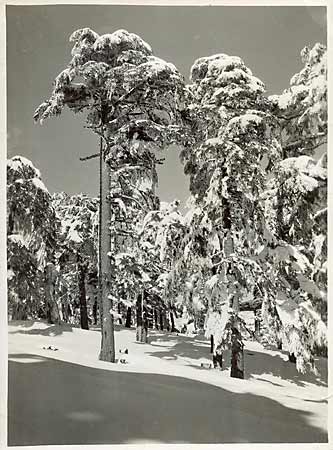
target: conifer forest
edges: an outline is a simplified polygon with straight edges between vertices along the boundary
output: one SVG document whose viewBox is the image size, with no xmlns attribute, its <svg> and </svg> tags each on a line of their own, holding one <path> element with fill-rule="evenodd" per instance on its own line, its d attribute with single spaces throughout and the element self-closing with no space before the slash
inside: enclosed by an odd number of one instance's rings
<svg viewBox="0 0 333 450">
<path fill-rule="evenodd" d="M 82 169 L 93 163 L 96 194 L 51 189 L 38 160 L 25 155 L 24 147 L 7 158 L 7 270 L 9 363 L 8 368 L 8 445 L 295 443 L 328 443 L 327 412 L 329 397 L 327 374 L 328 338 L 327 269 L 327 139 L 328 131 L 327 78 L 327 51 L 325 42 L 305 43 L 293 57 L 299 70 L 289 74 L 290 81 L 282 91 L 272 93 L 242 57 L 225 53 L 223 41 L 209 54 L 198 53 L 188 73 L 181 73 L 171 59 L 153 51 L 155 42 L 148 42 L 131 30 L 111 25 L 100 33 L 88 26 L 75 29 L 75 21 L 61 68 L 48 79 L 49 92 L 33 98 L 35 105 L 27 119 L 35 122 L 35 129 L 47 130 L 55 122 L 73 117 L 96 144 L 94 149 L 68 149 L 68 159 L 80 157 Z M 159 174 L 171 148 L 175 150 L 189 189 L 187 201 L 165 201 L 158 186 Z M 70 173 L 74 186 L 77 172 Z M 174 183 L 170 168 L 170 186 Z"/>
</svg>

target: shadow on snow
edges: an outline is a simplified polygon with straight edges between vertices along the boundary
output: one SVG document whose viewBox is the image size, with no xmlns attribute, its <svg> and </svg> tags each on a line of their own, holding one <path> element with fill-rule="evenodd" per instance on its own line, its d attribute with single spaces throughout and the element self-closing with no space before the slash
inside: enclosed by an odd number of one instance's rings
<svg viewBox="0 0 333 450">
<path fill-rule="evenodd" d="M 51 325 L 46 328 L 33 328 L 28 330 L 22 329 L 21 329 L 14 331 L 9 331 L 9 334 L 20 334 L 31 335 L 52 336 L 56 336 L 60 335 L 64 332 L 72 332 L 73 330 L 73 326 L 69 324 L 63 324 L 59 325 L 57 324 L 53 324 L 55 325 Z M 29 325 L 33 327 L 33 324 Z"/>
<path fill-rule="evenodd" d="M 327 435 L 324 431 L 309 424 L 307 419 L 310 413 L 286 407 L 273 400 L 249 393 L 232 393 L 222 388 L 183 378 L 156 374 L 121 372 L 92 368 L 35 355 L 12 354 L 13 361 L 9 361 L 8 418 L 8 445 L 113 444 L 140 442 L 181 443 L 232 443 L 327 442 Z M 23 362 L 29 358 L 30 363 Z"/>
<path fill-rule="evenodd" d="M 19 321 L 13 321 L 9 324 L 13 326 L 19 326 L 23 328 L 13 331 L 9 331 L 9 334 L 21 334 L 30 335 L 53 336 L 57 336 L 62 334 L 65 332 L 73 332 L 73 329 L 81 329 L 80 325 L 63 322 L 59 325 L 60 324 L 48 324 L 44 321 L 25 321 L 27 322 Z M 100 326 L 90 325 L 89 330 L 84 331 L 100 332 Z M 32 328 L 37 322 L 42 323 L 48 325 L 47 328 Z M 122 331 L 122 327 L 118 325 L 114 325 L 114 331 L 117 332 Z M 26 328 L 30 328 L 32 329 L 24 329 Z"/>
<path fill-rule="evenodd" d="M 245 379 L 255 378 L 273 385 L 282 386 L 278 382 L 267 380 L 259 376 L 270 374 L 292 383 L 298 386 L 304 387 L 308 382 L 316 385 L 327 386 L 327 359 L 323 358 L 317 358 L 316 363 L 318 367 L 318 373 L 317 375 L 309 371 L 303 374 L 296 370 L 296 365 L 283 359 L 287 359 L 287 352 L 277 350 L 278 354 L 274 355 L 253 350 L 247 350 L 245 345 L 244 353 L 245 367 Z M 151 356 L 167 360 L 188 359 L 195 359 L 206 358 L 212 360 L 212 356 L 210 353 L 210 343 L 201 336 L 190 337 L 182 335 L 156 333 L 150 336 L 150 344 L 154 347 L 159 347 L 162 351 L 145 352 Z M 230 351 L 225 351 L 223 355 L 223 369 L 230 369 Z M 200 364 L 196 365 L 192 362 L 191 367 L 201 370 Z M 170 346 L 163 345 L 163 343 L 170 343 Z"/>
</svg>

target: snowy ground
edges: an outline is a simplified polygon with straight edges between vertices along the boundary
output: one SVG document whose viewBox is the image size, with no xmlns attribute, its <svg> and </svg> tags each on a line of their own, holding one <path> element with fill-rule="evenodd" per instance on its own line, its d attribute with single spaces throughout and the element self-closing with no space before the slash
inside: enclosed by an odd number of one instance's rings
<svg viewBox="0 0 333 450">
<path fill-rule="evenodd" d="M 224 371 L 201 369 L 201 362 L 210 362 L 209 344 L 203 336 L 188 336 L 152 331 L 148 345 L 135 343 L 135 329 L 117 328 L 116 335 L 116 350 L 128 348 L 127 364 L 114 364 L 98 361 L 100 334 L 97 330 L 85 331 L 67 325 L 51 326 L 41 322 L 10 322 L 9 329 L 8 440 L 10 445 L 185 443 L 257 443 L 327 442 L 327 373 L 326 360 L 318 359 L 319 375 L 297 373 L 295 365 L 288 362 L 284 352 L 264 349 L 258 342 L 247 342 L 245 353 L 245 380 L 231 379 L 229 375 L 229 355 L 225 355 Z M 49 346 L 57 347 L 57 351 L 42 349 Z"/>
</svg>

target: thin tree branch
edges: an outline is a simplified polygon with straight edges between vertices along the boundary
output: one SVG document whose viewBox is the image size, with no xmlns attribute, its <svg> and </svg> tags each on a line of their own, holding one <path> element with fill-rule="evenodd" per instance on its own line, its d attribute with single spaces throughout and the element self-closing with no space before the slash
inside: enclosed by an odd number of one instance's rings
<svg viewBox="0 0 333 450">
<path fill-rule="evenodd" d="M 95 153 L 97 154 L 90 155 L 86 157 L 82 157 L 78 158 L 81 160 L 79 161 L 84 161 L 92 159 L 100 156 L 100 153 Z"/>
</svg>

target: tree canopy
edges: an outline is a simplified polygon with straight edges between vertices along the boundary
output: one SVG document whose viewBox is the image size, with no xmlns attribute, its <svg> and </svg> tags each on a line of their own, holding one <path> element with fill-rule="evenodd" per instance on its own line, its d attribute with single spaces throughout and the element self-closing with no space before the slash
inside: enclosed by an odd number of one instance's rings
<svg viewBox="0 0 333 450">
<path fill-rule="evenodd" d="M 267 96 L 264 83 L 255 76 L 241 58 L 221 53 L 197 59 L 192 66 L 188 85 L 174 65 L 154 56 L 152 48 L 138 36 L 123 30 L 100 36 L 88 27 L 74 32 L 69 39 L 73 44 L 71 61 L 55 79 L 51 96 L 36 109 L 34 119 L 38 122 L 60 114 L 66 106 L 75 113 L 84 113 L 85 125 L 100 138 L 103 187 L 99 201 L 83 195 L 49 194 L 37 170 L 21 156 L 8 161 L 8 211 L 9 281 L 16 303 L 24 302 L 23 285 L 31 300 L 46 266 L 54 263 L 64 282 L 78 288 L 81 312 L 87 314 L 86 293 L 87 273 L 98 270 L 104 288 L 100 314 L 110 322 L 102 324 L 102 334 L 122 310 L 136 305 L 138 316 L 158 306 L 171 311 L 176 307 L 197 318 L 214 342 L 214 350 L 229 347 L 232 351 L 232 376 L 244 377 L 243 346 L 249 332 L 239 311 L 246 309 L 254 310 L 262 325 L 257 340 L 281 346 L 296 358 L 297 369 L 314 368 L 314 356 L 327 347 L 327 155 L 327 50 L 319 43 L 300 52 L 304 67 L 290 79 L 290 85 L 282 94 Z M 177 200 L 165 205 L 157 196 L 157 164 L 163 163 L 163 154 L 172 142 L 178 145 L 185 175 L 189 176 L 190 194 L 186 214 L 181 213 Z M 24 255 L 24 272 L 18 269 L 19 255 Z M 103 246 L 98 249 L 97 230 L 102 237 Z M 112 341 L 104 339 L 102 349 Z"/>
</svg>

